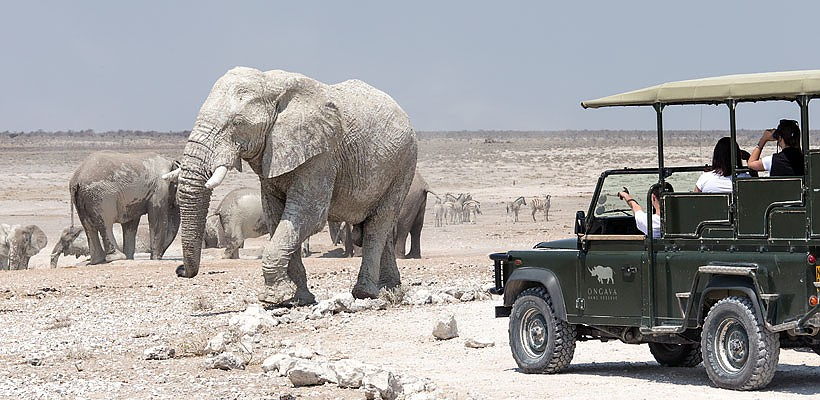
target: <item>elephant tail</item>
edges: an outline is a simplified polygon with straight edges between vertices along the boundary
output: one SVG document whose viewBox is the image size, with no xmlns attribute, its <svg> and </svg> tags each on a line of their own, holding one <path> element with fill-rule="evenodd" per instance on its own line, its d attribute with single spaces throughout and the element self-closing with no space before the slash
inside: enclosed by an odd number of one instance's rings
<svg viewBox="0 0 820 400">
<path fill-rule="evenodd" d="M 73 228 L 75 224 L 74 221 L 75 210 L 76 198 L 78 191 L 79 185 L 74 183 L 70 187 L 70 211 L 71 227 Z"/>
</svg>

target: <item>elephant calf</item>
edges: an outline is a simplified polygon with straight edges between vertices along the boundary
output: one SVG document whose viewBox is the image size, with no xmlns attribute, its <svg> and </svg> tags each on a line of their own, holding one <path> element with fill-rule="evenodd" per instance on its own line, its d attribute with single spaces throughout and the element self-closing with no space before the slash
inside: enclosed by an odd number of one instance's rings
<svg viewBox="0 0 820 400">
<path fill-rule="evenodd" d="M 56 268 L 60 255 L 71 256 L 77 258 L 90 255 L 87 237 L 82 227 L 76 226 L 70 226 L 63 230 L 59 240 L 55 245 L 51 253 L 51 268 Z M 148 234 L 141 225 L 137 235 L 135 249 L 136 252 L 150 253 L 150 247 Z"/>
<path fill-rule="evenodd" d="M 31 257 L 35 255 L 47 245 L 47 237 L 43 231 L 36 225 L 30 225 L 24 226 L 16 225 L 0 224 L 0 270 L 16 270 L 27 269 Z"/>
</svg>

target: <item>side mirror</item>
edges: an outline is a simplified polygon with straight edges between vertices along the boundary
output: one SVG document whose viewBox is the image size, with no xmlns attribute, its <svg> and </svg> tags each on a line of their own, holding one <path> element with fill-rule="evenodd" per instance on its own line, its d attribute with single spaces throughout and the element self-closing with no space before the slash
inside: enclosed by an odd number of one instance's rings
<svg viewBox="0 0 820 400">
<path fill-rule="evenodd" d="M 586 217 L 584 211 L 577 211 L 575 218 L 575 225 L 574 230 L 576 235 L 581 235 L 585 234 L 585 229 Z"/>
</svg>

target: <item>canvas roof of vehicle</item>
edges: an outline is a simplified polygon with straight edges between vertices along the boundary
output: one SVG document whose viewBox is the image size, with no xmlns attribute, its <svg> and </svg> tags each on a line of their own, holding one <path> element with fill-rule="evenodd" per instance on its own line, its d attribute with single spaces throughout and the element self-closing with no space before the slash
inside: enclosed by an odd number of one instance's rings
<svg viewBox="0 0 820 400">
<path fill-rule="evenodd" d="M 820 70 L 806 70 L 802 71 L 793 71 L 731 75 L 665 83 L 641 89 L 581 102 L 583 108 L 596 108 L 616 106 L 643 106 L 659 104 L 667 105 L 684 104 L 716 104 L 731 100 L 742 102 L 770 100 L 780 100 L 795 101 L 799 96 L 820 97 Z"/>
</svg>

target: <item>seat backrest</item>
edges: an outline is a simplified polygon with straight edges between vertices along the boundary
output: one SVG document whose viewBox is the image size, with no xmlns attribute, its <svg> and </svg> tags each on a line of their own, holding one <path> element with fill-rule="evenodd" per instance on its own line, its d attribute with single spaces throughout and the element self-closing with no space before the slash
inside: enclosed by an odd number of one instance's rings
<svg viewBox="0 0 820 400">
<path fill-rule="evenodd" d="M 696 193 L 685 192 L 681 193 L 668 193 L 663 196 L 663 221 L 662 225 L 664 237 L 700 237 L 705 229 L 711 232 L 715 228 L 730 229 L 731 225 L 729 207 L 731 199 L 731 193 Z"/>
</svg>

